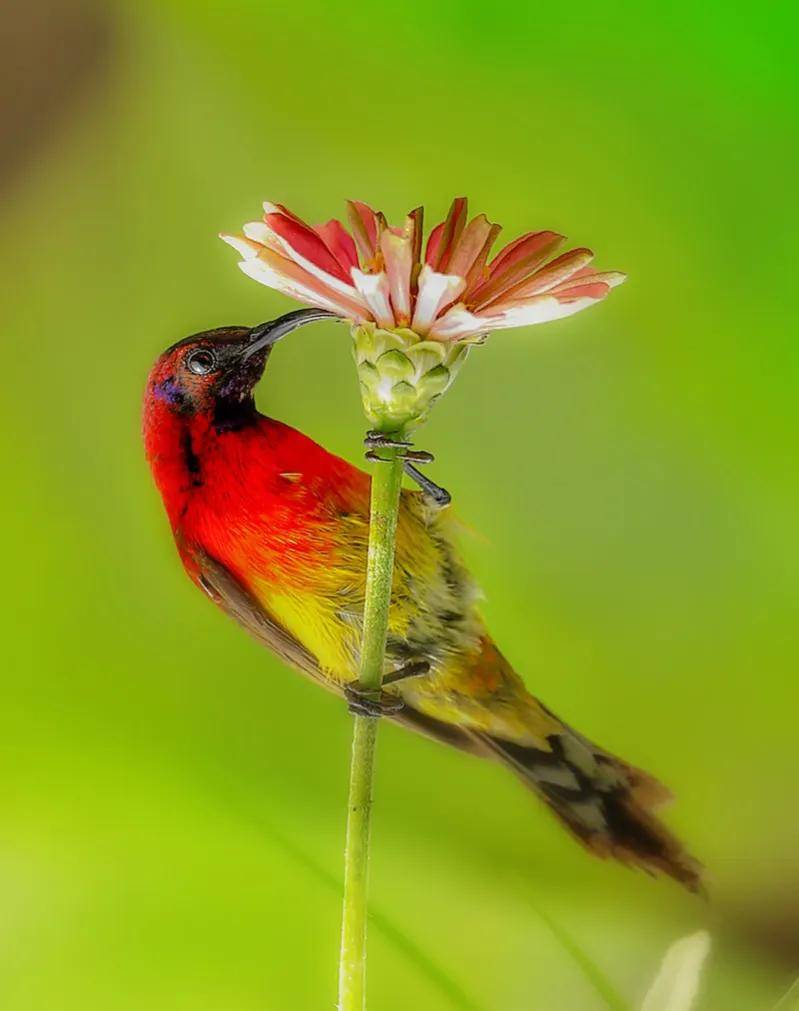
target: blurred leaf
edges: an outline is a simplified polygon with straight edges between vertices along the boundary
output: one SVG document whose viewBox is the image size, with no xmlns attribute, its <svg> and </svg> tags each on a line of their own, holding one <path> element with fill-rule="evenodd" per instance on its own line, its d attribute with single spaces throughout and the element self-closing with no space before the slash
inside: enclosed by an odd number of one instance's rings
<svg viewBox="0 0 799 1011">
<path fill-rule="evenodd" d="M 799 1011 L 799 978 L 792 983 L 792 984 L 786 992 L 774 1006 L 773 1011 Z"/>
<path fill-rule="evenodd" d="M 536 907 L 536 912 L 559 943 L 579 967 L 588 981 L 611 1011 L 629 1011 L 630 1005 L 619 993 L 601 968 L 562 926 L 541 910 Z"/>
<path fill-rule="evenodd" d="M 462 1011 L 479 1011 L 479 1007 L 428 953 L 386 915 L 374 908 L 374 902 L 369 903 L 369 922 L 406 957 L 416 970 L 447 998 L 451 1006 Z M 343 881 L 317 862 L 308 852 L 269 823 L 261 822 L 262 828 L 270 834 L 274 843 L 298 864 L 307 870 L 318 881 L 334 891 L 338 897 L 343 896 Z"/>
<path fill-rule="evenodd" d="M 710 935 L 705 931 L 700 931 L 674 943 L 667 951 L 658 974 L 642 1005 L 642 1011 L 690 1011 L 698 992 L 701 970 L 710 949 Z"/>
</svg>

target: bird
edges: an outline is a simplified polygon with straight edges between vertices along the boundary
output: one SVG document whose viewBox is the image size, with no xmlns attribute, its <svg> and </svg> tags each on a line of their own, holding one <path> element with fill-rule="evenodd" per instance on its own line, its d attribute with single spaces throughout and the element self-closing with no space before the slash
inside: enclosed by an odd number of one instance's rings
<svg viewBox="0 0 799 1011">
<path fill-rule="evenodd" d="M 275 343 L 288 332 L 331 313 L 306 308 L 257 327 L 228 326 L 197 333 L 171 346 L 155 361 L 146 381 L 142 427 L 146 458 L 163 501 L 180 558 L 190 579 L 217 605 L 264 646 L 315 683 L 356 705 L 369 525 L 371 476 L 293 427 L 258 412 L 253 395 Z M 386 675 L 382 699 L 368 712 L 464 752 L 497 761 L 515 774 L 589 852 L 658 875 L 666 875 L 695 893 L 702 890 L 702 867 L 654 812 L 671 795 L 656 778 L 601 748 L 565 723 L 531 692 L 492 639 L 480 612 L 480 591 L 456 549 L 458 521 L 440 498 L 424 489 L 402 489 L 386 653 Z"/>
</svg>

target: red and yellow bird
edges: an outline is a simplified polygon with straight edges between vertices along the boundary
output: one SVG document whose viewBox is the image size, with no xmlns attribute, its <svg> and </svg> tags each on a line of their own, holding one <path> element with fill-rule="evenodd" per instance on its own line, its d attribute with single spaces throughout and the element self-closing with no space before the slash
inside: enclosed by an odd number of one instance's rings
<svg viewBox="0 0 799 1011">
<path fill-rule="evenodd" d="M 209 597 L 269 649 L 322 686 L 341 695 L 358 677 L 369 520 L 370 477 L 291 427 L 257 412 L 252 394 L 276 338 L 320 314 L 311 309 L 258 328 L 228 327 L 197 334 L 170 347 L 156 362 L 147 380 L 143 425 L 146 454 L 166 508 L 180 556 L 190 577 Z M 700 887 L 700 867 L 651 811 L 669 795 L 653 777 L 599 748 L 565 724 L 530 692 L 490 638 L 478 610 L 478 590 L 453 545 L 451 517 L 423 492 L 402 491 L 386 660 L 387 670 L 430 665 L 427 675 L 400 680 L 385 689 L 403 704 L 388 717 L 406 727 L 473 754 L 499 760 L 521 778 L 592 853 L 669 875 L 693 891 Z"/>
</svg>

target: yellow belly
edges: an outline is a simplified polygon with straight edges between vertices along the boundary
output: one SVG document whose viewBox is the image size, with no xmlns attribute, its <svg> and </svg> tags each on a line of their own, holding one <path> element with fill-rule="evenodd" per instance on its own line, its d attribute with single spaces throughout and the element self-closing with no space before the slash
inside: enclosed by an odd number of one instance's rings
<svg viewBox="0 0 799 1011">
<path fill-rule="evenodd" d="M 323 674 L 337 683 L 349 682 L 356 676 L 360 628 L 348 623 L 329 597 L 301 592 L 294 593 L 289 590 L 276 591 L 273 587 L 261 586 L 256 591 L 276 620 L 316 658 Z"/>
</svg>

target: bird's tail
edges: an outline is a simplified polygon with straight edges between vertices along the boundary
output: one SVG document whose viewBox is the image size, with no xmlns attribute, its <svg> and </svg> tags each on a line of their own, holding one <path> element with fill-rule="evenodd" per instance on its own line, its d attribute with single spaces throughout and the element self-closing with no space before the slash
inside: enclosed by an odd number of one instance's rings
<svg viewBox="0 0 799 1011">
<path fill-rule="evenodd" d="M 689 855 L 680 842 L 652 813 L 655 808 L 670 798 L 670 794 L 655 778 L 598 748 L 566 725 L 547 738 L 548 749 L 524 746 L 488 735 L 480 735 L 483 746 L 511 769 L 544 801 L 557 817 L 588 850 L 602 858 L 612 857 L 651 873 L 663 872 L 694 892 L 702 891 L 701 865 Z"/>
</svg>

